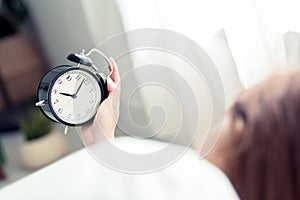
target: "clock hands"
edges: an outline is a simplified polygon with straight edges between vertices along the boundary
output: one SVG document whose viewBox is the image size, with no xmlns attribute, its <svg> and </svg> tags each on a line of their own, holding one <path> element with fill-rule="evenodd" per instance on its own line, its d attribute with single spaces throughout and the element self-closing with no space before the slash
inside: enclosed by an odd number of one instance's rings
<svg viewBox="0 0 300 200">
<path fill-rule="evenodd" d="M 66 93 L 60 92 L 62 93 L 58 93 L 65 96 L 69 96 L 73 98 L 74 98 L 74 95 Z"/>
<path fill-rule="evenodd" d="M 77 89 L 74 95 L 76 96 L 74 97 L 76 97 L 79 91 L 82 86 L 84 81 L 85 81 L 85 78 L 84 78 Z"/>
<path fill-rule="evenodd" d="M 77 89 L 75 93 L 74 94 L 70 94 L 62 92 L 58 93 L 65 96 L 73 97 L 71 98 L 76 98 L 79 91 L 83 84 L 85 80 L 86 79 L 83 79 Z"/>
</svg>

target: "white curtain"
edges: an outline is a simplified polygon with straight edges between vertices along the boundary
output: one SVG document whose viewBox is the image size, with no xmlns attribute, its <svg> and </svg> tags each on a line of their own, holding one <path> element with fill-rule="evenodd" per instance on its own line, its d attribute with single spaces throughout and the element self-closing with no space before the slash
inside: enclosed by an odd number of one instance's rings
<svg viewBox="0 0 300 200">
<path fill-rule="evenodd" d="M 237 66 L 242 83 L 246 87 L 253 85 L 264 78 L 275 69 L 282 68 L 286 65 L 286 58 L 283 40 L 283 34 L 288 31 L 299 31 L 300 28 L 299 15 L 300 2 L 296 0 L 212 0 L 177 0 L 150 0 L 146 1 L 134 0 L 128 1 L 120 0 L 116 0 L 118 6 L 122 17 L 125 30 L 130 30 L 140 28 L 147 28 L 152 27 L 170 29 L 183 34 L 191 38 L 205 48 L 207 43 L 219 29 L 224 28 L 233 57 Z"/>
</svg>

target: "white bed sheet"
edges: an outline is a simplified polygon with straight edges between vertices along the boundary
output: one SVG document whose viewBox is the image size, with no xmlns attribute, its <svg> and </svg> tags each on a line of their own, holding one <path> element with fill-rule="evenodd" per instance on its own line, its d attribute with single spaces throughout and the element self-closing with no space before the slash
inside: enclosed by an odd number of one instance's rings
<svg viewBox="0 0 300 200">
<path fill-rule="evenodd" d="M 189 150 L 184 156 L 171 166 L 161 171 L 152 174 L 138 175 L 125 174 L 115 171 L 103 166 L 90 156 L 86 149 L 82 149 L 18 181 L 0 190 L 0 200 L 13 199 L 31 200 L 40 199 L 48 200 L 53 199 L 104 199 L 108 200 L 112 199 L 116 200 L 120 199 L 131 200 L 141 199 L 146 200 L 151 200 L 170 199 L 174 200 L 181 199 L 218 199 L 227 200 L 239 199 L 227 177 L 217 168 L 205 160 L 200 158 L 193 150 Z M 138 143 L 138 146 L 142 146 L 146 149 L 156 146 L 165 144 L 161 142 L 148 140 L 140 140 L 127 137 L 115 139 L 122 145 Z M 173 148 L 179 148 L 175 144 Z"/>
</svg>

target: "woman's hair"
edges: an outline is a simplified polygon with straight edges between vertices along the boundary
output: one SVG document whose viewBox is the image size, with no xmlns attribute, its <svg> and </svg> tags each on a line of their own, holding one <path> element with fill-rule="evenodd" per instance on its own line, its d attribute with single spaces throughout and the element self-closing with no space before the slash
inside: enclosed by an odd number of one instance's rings
<svg viewBox="0 0 300 200">
<path fill-rule="evenodd" d="M 262 83 L 250 89 L 243 92 L 228 112 L 229 120 L 229 124 L 228 133 L 224 133 L 226 136 L 220 147 L 224 161 L 222 169 L 226 173 L 242 199 L 260 200 L 261 199 L 265 200 L 300 199 L 300 71 L 294 71 L 272 76 Z"/>
</svg>

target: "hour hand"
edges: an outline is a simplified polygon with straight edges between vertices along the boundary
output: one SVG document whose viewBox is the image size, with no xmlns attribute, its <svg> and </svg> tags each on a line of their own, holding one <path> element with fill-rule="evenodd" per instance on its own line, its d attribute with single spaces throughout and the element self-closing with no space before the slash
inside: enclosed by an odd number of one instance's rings
<svg viewBox="0 0 300 200">
<path fill-rule="evenodd" d="M 74 97 L 73 96 L 75 95 L 71 94 L 60 92 L 59 94 L 66 96 Z"/>
</svg>

